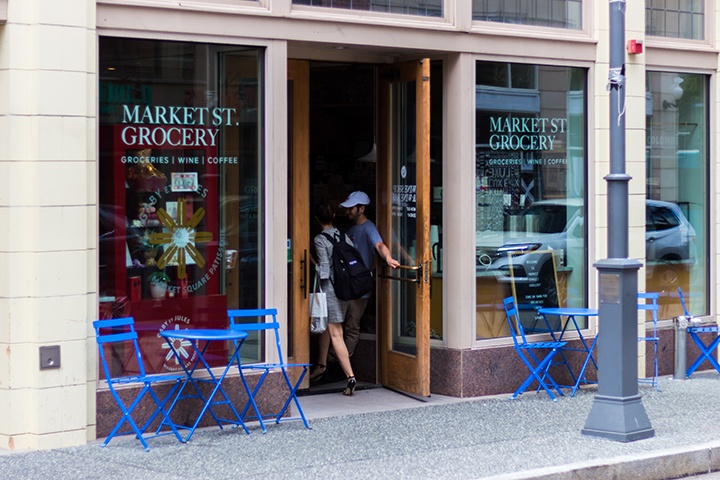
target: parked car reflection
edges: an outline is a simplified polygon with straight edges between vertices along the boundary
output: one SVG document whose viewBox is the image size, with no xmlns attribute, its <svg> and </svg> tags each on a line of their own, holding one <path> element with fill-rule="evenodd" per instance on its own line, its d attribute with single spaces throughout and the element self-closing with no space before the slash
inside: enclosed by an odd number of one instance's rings
<svg viewBox="0 0 720 480">
<path fill-rule="evenodd" d="M 507 240 L 493 244 L 493 234 L 484 234 L 477 240 L 485 244 L 478 247 L 476 261 L 478 271 L 492 271 L 499 281 L 531 286 L 547 297 L 544 303 L 557 303 L 555 269 L 571 270 L 575 266 L 582 265 L 585 260 L 583 204 L 581 199 L 555 199 L 536 202 L 517 214 L 506 218 L 505 225 L 523 226 L 524 232 L 495 232 Z M 695 230 L 676 203 L 647 199 L 646 204 L 646 256 L 648 276 L 670 285 L 676 285 L 678 265 L 690 265 L 696 262 Z M 550 261 L 555 253 L 555 265 Z"/>
<path fill-rule="evenodd" d="M 646 200 L 646 247 L 647 275 L 657 283 L 657 288 L 668 289 L 675 289 L 678 285 L 678 265 L 691 265 L 695 263 L 697 255 L 696 246 L 696 232 L 678 205 L 674 203 L 656 200 Z"/>
<path fill-rule="evenodd" d="M 477 261 L 479 270 L 492 271 L 499 282 L 513 282 L 517 287 L 521 286 L 524 293 L 529 295 L 528 289 L 535 291 L 538 302 L 545 306 L 558 305 L 556 269 L 569 265 L 580 265 L 584 261 L 583 230 L 583 199 L 554 199 L 536 202 L 516 215 L 508 216 L 504 223 L 513 229 L 502 233 L 506 240 L 497 247 L 480 247 Z M 484 235 L 482 239 L 488 239 L 489 235 Z"/>
</svg>

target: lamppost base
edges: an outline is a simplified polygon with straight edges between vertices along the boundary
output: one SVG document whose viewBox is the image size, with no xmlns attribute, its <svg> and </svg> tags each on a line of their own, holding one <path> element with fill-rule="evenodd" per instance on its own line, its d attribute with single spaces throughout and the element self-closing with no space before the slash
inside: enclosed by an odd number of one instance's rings
<svg viewBox="0 0 720 480">
<path fill-rule="evenodd" d="M 651 425 L 639 395 L 627 397 L 612 397 L 596 395 L 589 415 L 585 425 L 581 432 L 584 435 L 598 437 L 624 442 L 631 442 L 653 437 L 655 432 Z"/>
</svg>

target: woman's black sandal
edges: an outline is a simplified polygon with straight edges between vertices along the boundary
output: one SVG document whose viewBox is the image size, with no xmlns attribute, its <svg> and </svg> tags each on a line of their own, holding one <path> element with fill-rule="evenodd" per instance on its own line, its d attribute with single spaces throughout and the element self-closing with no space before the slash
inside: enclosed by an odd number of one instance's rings
<svg viewBox="0 0 720 480">
<path fill-rule="evenodd" d="M 343 392 L 343 395 L 348 396 L 349 396 L 353 395 L 357 384 L 354 376 L 352 377 L 348 377 L 348 383 L 346 387 Z"/>
</svg>

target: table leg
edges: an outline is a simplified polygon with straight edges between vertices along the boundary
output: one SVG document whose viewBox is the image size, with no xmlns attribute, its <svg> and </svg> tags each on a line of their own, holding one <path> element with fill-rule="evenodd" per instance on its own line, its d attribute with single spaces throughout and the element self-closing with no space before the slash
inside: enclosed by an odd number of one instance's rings
<svg viewBox="0 0 720 480">
<path fill-rule="evenodd" d="M 588 351 L 588 354 L 578 375 L 576 383 L 572 390 L 571 397 L 573 397 L 578 389 L 581 382 L 583 381 L 588 382 L 584 380 L 586 369 L 590 360 L 592 360 L 595 365 L 595 360 L 593 359 L 592 354 L 597 343 L 599 337 L 600 336 L 596 335 Z"/>
<path fill-rule="evenodd" d="M 551 326 L 546 316 L 544 314 L 542 315 L 553 341 L 559 342 L 563 341 L 562 339 L 565 333 L 568 322 L 564 323 L 559 335 L 556 337 L 555 331 Z M 576 381 L 576 377 L 570 365 L 565 356 L 562 347 L 558 352 L 562 360 L 551 364 L 552 365 L 565 365 L 571 377 L 574 385 Z M 561 386 L 564 388 L 572 388 L 572 386 Z"/>
<path fill-rule="evenodd" d="M 590 358 L 592 361 L 596 369 L 598 368 L 597 364 L 595 360 L 590 353 L 591 353 L 592 347 L 588 347 L 587 343 L 586 342 L 576 321 L 575 316 L 571 316 L 572 321 L 578 334 L 581 341 L 586 351 L 590 354 Z M 597 335 L 595 338 L 597 339 Z"/>
<path fill-rule="evenodd" d="M 240 414 L 243 419 L 251 405 L 255 413 L 256 417 L 261 427 L 262 433 L 266 433 L 266 427 L 264 423 L 263 418 L 255 401 L 255 397 L 269 372 L 269 368 L 265 370 L 259 379 L 254 390 L 251 390 L 243 372 L 242 367 L 238 364 L 241 380 L 248 396 L 248 400 Z"/>
<path fill-rule="evenodd" d="M 185 365 L 177 351 L 173 348 L 172 341 L 168 339 L 170 347 L 186 374 L 186 379 L 183 383 L 170 409 L 170 412 L 180 398 L 200 398 L 204 405 L 192 427 L 179 427 L 188 429 L 189 433 L 183 441 L 189 441 L 204 415 L 208 410 L 219 427 L 223 429 L 223 422 L 242 426 L 249 435 L 249 431 L 223 388 L 221 384 L 234 361 L 239 361 L 239 347 L 238 345 L 219 378 L 214 375 L 211 368 L 204 358 L 204 354 L 211 342 L 207 341 L 202 349 L 198 348 L 197 341 L 189 341 L 197 357 L 190 370 Z M 217 416 L 212 408 L 212 405 L 227 404 L 237 419 L 224 419 Z M 193 376 L 200 362 L 208 374 L 210 379 L 198 379 Z M 214 387 L 206 399 L 197 383 L 211 383 Z M 188 383 L 192 384 L 197 394 L 182 395 Z M 225 399 L 220 401 L 212 401 L 219 392 Z"/>
<path fill-rule="evenodd" d="M 547 326 L 554 341 L 563 341 L 568 325 L 572 325 L 578 333 L 579 339 L 583 345 L 583 349 L 570 347 L 561 349 L 558 353 L 563 360 L 554 364 L 559 365 L 564 364 L 567 368 L 571 376 L 573 384 L 569 386 L 563 386 L 563 388 L 571 388 L 573 397 L 581 382 L 587 382 L 585 379 L 585 372 L 589 362 L 591 361 L 597 370 L 598 366 L 592 354 L 598 337 L 596 336 L 590 346 L 582 334 L 581 330 L 574 315 L 568 315 L 558 336 L 551 327 L 547 318 L 543 315 Z M 586 357 L 582 367 L 577 376 L 575 374 L 565 356 L 563 350 L 570 351 L 577 351 L 584 352 Z"/>
</svg>

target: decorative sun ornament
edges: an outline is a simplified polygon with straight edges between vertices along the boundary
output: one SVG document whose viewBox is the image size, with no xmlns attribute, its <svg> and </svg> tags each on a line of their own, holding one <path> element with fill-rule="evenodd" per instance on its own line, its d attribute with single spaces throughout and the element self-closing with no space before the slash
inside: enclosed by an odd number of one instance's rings
<svg viewBox="0 0 720 480">
<path fill-rule="evenodd" d="M 176 352 L 186 360 L 190 358 L 187 347 L 191 347 L 190 341 L 183 339 L 176 339 L 174 345 Z M 178 358 L 174 354 L 167 342 L 163 342 L 161 345 L 161 349 L 166 349 L 169 351 L 166 353 L 165 360 L 166 362 L 174 359 L 176 365 L 180 365 Z M 174 330 L 179 331 L 180 327 L 177 323 Z"/>
<path fill-rule="evenodd" d="M 149 242 L 155 245 L 170 245 L 165 250 L 157 262 L 157 267 L 162 270 L 169 263 L 176 261 L 178 265 L 177 275 L 179 279 L 186 278 L 186 260 L 188 256 L 201 268 L 205 266 L 205 259 L 193 244 L 211 242 L 213 238 L 212 232 L 197 232 L 195 228 L 206 214 L 203 208 L 198 208 L 186 223 L 185 218 L 185 203 L 183 199 L 179 199 L 177 203 L 177 223 L 163 208 L 158 208 L 157 215 L 159 219 L 168 232 L 154 233 L 150 235 Z"/>
</svg>

